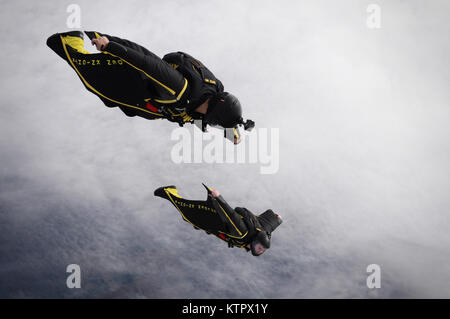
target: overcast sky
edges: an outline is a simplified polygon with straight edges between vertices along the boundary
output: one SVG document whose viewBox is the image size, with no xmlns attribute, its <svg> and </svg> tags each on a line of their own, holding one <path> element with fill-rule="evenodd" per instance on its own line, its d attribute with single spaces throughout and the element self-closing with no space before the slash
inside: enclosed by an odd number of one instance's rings
<svg viewBox="0 0 450 319">
<path fill-rule="evenodd" d="M 206 64 L 232 93 L 240 98 L 245 116 L 254 120 L 258 128 L 280 128 L 280 166 L 277 174 L 261 175 L 259 164 L 175 164 L 171 159 L 173 123 L 126 117 L 119 109 L 107 109 L 97 97 L 86 91 L 72 69 L 45 45 L 46 38 L 53 33 L 66 31 L 67 7 L 72 1 L 17 1 L 0 1 L 1 57 L 0 178 L 0 297 L 83 298 L 115 297 L 136 298 L 409 298 L 450 297 L 450 196 L 450 134 L 449 1 L 376 1 L 381 9 L 381 29 L 369 29 L 366 24 L 368 1 L 224 1 L 75 1 L 81 8 L 81 29 L 98 31 L 136 41 L 160 56 L 178 50 L 190 53 Z M 245 206 L 256 214 L 270 208 L 284 216 L 284 223 L 274 232 L 271 249 L 258 259 L 190 227 L 168 201 L 152 196 L 155 187 L 176 184 L 182 196 L 198 200 L 206 197 L 201 181 L 219 190 L 232 206 Z M 381 268 L 381 289 L 371 290 L 366 287 L 366 266 L 377 263 Z M 66 288 L 67 264 L 81 265 L 82 289 Z"/>
</svg>

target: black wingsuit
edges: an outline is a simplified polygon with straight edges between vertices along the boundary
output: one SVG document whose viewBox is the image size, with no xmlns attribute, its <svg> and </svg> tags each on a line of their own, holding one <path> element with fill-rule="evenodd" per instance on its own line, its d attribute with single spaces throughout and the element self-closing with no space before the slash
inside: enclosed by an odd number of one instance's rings
<svg viewBox="0 0 450 319">
<path fill-rule="evenodd" d="M 177 208 L 184 220 L 194 226 L 195 229 L 204 230 L 207 234 L 212 234 L 227 242 L 229 247 L 239 247 L 249 251 L 247 245 L 253 241 L 258 232 L 264 231 L 270 235 L 273 230 L 281 224 L 281 220 L 275 217 L 275 214 L 269 210 L 262 214 L 263 224 L 261 222 L 260 216 L 255 215 L 245 208 L 239 207 L 232 209 L 224 199 L 220 196 L 215 198 L 209 195 L 211 190 L 205 186 L 208 191 L 208 197 L 206 201 L 192 200 L 185 199 L 180 196 L 175 186 L 159 187 L 153 194 L 168 200 Z"/>
<path fill-rule="evenodd" d="M 208 99 L 224 90 L 222 83 L 199 61 L 187 54 L 182 52 L 169 53 L 162 59 L 142 46 L 131 41 L 97 32 L 85 32 L 90 39 L 106 36 L 110 41 L 102 53 L 91 53 L 84 50 L 83 33 L 78 31 L 63 33 L 57 33 L 48 38 L 47 45 L 69 64 L 76 72 L 87 89 L 98 96 L 107 107 L 119 107 L 127 116 L 138 116 L 150 119 L 166 118 L 181 125 L 194 119 L 202 119 L 202 115 L 194 110 Z"/>
</svg>

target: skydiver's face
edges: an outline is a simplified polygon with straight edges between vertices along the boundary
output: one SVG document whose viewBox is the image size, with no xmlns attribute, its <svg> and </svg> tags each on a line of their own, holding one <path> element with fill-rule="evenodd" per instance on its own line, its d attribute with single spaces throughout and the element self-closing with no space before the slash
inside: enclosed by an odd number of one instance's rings
<svg viewBox="0 0 450 319">
<path fill-rule="evenodd" d="M 255 252 L 259 255 L 263 254 L 266 250 L 266 248 L 262 245 L 260 243 L 256 243 L 254 246 Z"/>
</svg>

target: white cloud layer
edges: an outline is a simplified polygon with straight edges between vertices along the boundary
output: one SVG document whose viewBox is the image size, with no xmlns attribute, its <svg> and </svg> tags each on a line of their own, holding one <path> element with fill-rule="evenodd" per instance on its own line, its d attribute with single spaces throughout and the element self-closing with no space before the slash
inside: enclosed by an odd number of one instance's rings
<svg viewBox="0 0 450 319">
<path fill-rule="evenodd" d="M 258 127 L 280 128 L 280 169 L 276 175 L 261 175 L 257 164 L 172 164 L 170 159 L 172 123 L 125 117 L 119 109 L 106 109 L 98 98 L 86 91 L 73 71 L 44 44 L 48 35 L 66 30 L 66 1 L 0 1 L 0 25 L 2 29 L 0 147 L 0 297 L 261 298 L 305 298 L 450 297 L 449 178 L 450 146 L 449 71 L 449 1 L 377 1 L 381 9 L 381 29 L 366 28 L 366 1 L 126 1 L 77 1 L 82 11 L 82 30 L 94 30 L 136 41 L 160 56 L 179 49 L 200 58 L 222 81 L 226 89 L 240 97 L 246 117 L 254 119 Z M 285 223 L 273 234 L 273 246 L 262 258 L 256 258 L 237 249 L 231 249 L 187 225 L 169 203 L 153 196 L 155 187 L 175 184 L 186 197 L 205 198 L 202 182 L 220 190 L 231 205 L 244 206 L 257 214 L 270 207 L 284 216 Z M 366 266 L 373 263 L 382 266 L 382 288 L 372 292 L 366 286 Z M 65 267 L 74 262 L 82 268 L 82 289 L 67 290 Z"/>
</svg>

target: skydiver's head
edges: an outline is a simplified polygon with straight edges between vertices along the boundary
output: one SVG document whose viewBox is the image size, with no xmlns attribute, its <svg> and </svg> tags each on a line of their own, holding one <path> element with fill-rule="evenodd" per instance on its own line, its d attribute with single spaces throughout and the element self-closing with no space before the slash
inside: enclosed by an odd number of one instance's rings
<svg viewBox="0 0 450 319">
<path fill-rule="evenodd" d="M 270 235 L 265 232 L 267 231 L 261 230 L 263 231 L 259 231 L 253 240 L 250 244 L 250 248 L 253 256 L 259 256 L 265 252 L 266 250 L 270 248 Z"/>
<path fill-rule="evenodd" d="M 250 248 L 253 256 L 259 256 L 263 253 L 270 248 L 271 240 L 271 235 L 274 230 L 282 223 L 282 219 L 280 215 L 275 213 L 269 209 L 257 217 L 263 229 L 259 231 L 253 240 L 250 244 Z"/>
<path fill-rule="evenodd" d="M 243 124 L 242 112 L 242 108 L 240 103 L 238 99 L 233 95 L 227 92 L 221 92 L 216 95 L 210 99 L 207 111 L 203 118 L 208 125 L 215 126 L 219 125 L 225 128 L 234 128 L 239 124 Z"/>
<path fill-rule="evenodd" d="M 268 249 L 261 244 L 262 243 L 256 242 L 252 242 L 251 246 L 250 244 L 251 251 L 253 256 L 259 256 L 265 252 Z"/>
</svg>

